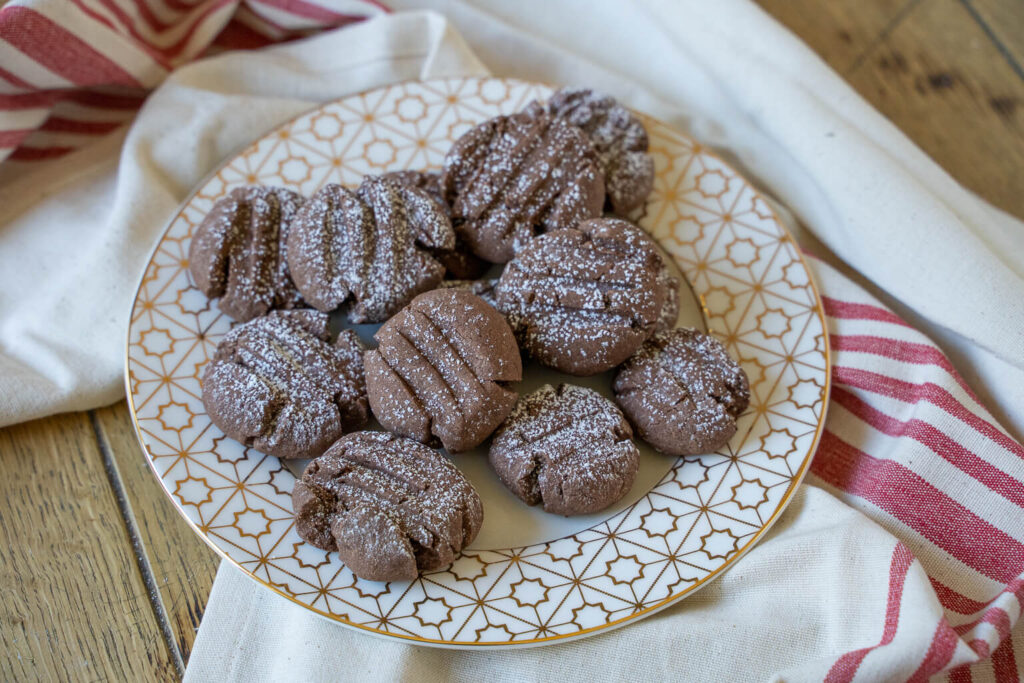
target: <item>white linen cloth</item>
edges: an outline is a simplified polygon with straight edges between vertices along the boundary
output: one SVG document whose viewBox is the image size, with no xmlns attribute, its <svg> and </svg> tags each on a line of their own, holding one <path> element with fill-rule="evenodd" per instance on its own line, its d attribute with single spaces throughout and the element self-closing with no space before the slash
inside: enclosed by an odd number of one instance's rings
<svg viewBox="0 0 1024 683">
<path fill-rule="evenodd" d="M 747 0 L 617 3 L 504 3 L 482 0 L 429 4 L 443 13 L 402 13 L 260 52 L 226 54 L 179 69 L 150 97 L 126 139 L 110 138 L 0 187 L 0 424 L 110 402 L 122 392 L 123 342 L 130 301 L 144 259 L 169 216 L 194 184 L 234 149 L 315 103 L 399 80 L 485 73 L 597 87 L 731 153 L 752 177 L 797 215 L 818 240 L 889 295 L 904 315 L 942 343 L 983 399 L 1017 436 L 1024 432 L 1024 289 L 1024 226 L 964 191 L 800 43 Z M 1002 583 L 961 571 L 962 558 L 941 557 L 942 546 L 876 500 L 858 499 L 833 471 L 822 469 L 800 492 L 771 535 L 722 578 L 670 610 L 615 632 L 556 646 L 513 652 L 455 653 L 383 641 L 337 627 L 267 591 L 225 565 L 219 573 L 187 673 L 192 680 L 443 679 L 449 677 L 604 679 L 635 677 L 694 679 L 810 680 L 845 671 L 862 680 L 906 678 L 923 671 L 937 644 L 950 650 L 943 667 L 979 660 L 977 640 L 997 645 L 1010 627 L 983 621 L 960 634 L 965 640 L 941 640 L 948 607 L 936 594 L 937 579 L 986 605 Z M 834 434 L 881 459 L 913 461 L 919 455 L 905 436 L 866 432 L 846 403 L 829 420 Z M 825 294 L 844 302 L 870 298 L 825 264 L 815 266 Z M 960 435 L 972 451 L 1021 479 L 1020 465 L 975 435 Z M 1024 542 L 1019 523 L 999 498 L 981 512 L 986 522 Z M 1021 613 L 1015 590 L 998 606 L 1011 626 Z M 879 644 L 849 668 L 842 654 Z M 999 661 L 985 660 L 975 677 L 995 672 Z M 968 409 L 990 421 L 979 404 Z M 960 485 L 952 471 L 945 485 Z"/>
</svg>

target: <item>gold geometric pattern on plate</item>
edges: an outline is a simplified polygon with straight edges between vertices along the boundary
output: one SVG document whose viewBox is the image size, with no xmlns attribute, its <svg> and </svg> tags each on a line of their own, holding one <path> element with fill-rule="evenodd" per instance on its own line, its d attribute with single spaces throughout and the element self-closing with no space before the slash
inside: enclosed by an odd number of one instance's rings
<svg viewBox="0 0 1024 683">
<path fill-rule="evenodd" d="M 139 436 L 150 464 L 173 503 L 206 541 L 255 580 L 337 622 L 391 636 L 454 647 L 509 646 L 545 643 L 606 629 L 652 613 L 700 587 L 738 559 L 780 514 L 805 472 L 822 428 L 829 364 L 820 300 L 797 248 L 763 196 L 715 154 L 658 121 L 645 117 L 656 170 L 654 190 L 639 220 L 676 260 L 702 307 L 706 325 L 743 364 L 751 380 L 751 404 L 731 442 L 716 454 L 678 459 L 661 481 L 630 507 L 581 532 L 526 547 L 467 551 L 450 567 L 407 583 L 376 583 L 356 578 L 336 557 L 300 542 L 293 528 L 289 490 L 295 478 L 279 461 L 228 439 L 211 424 L 202 407 L 199 377 L 230 321 L 189 283 L 186 258 L 192 233 L 216 199 L 242 184 L 282 185 L 308 196 L 329 181 L 354 186 L 364 174 L 404 168 L 437 169 L 452 141 L 476 123 L 497 114 L 510 113 L 550 92 L 545 86 L 507 79 L 472 78 L 403 83 L 344 98 L 298 117 L 254 142 L 212 175 L 180 209 L 151 256 L 138 289 L 129 329 L 126 382 Z"/>
</svg>

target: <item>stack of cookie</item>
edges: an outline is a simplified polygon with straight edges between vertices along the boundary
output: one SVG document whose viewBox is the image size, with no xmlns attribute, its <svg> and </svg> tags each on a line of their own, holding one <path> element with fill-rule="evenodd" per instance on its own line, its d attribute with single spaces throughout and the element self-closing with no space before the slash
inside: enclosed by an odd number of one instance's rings
<svg viewBox="0 0 1024 683">
<path fill-rule="evenodd" d="M 217 202 L 190 241 L 190 270 L 196 285 L 238 323 L 222 340 L 203 377 L 203 402 L 212 421 L 231 438 L 280 458 L 312 459 L 292 492 L 297 531 L 305 541 L 337 554 L 359 576 L 375 580 L 406 580 L 446 565 L 476 537 L 484 515 L 472 484 L 435 447 L 461 453 L 490 440 L 489 460 L 502 483 L 524 502 L 563 516 L 596 512 L 622 499 L 632 487 L 640 459 L 633 432 L 669 456 L 715 451 L 731 437 L 749 398 L 748 378 L 717 341 L 693 329 L 676 329 L 679 284 L 654 240 L 626 218 L 642 207 L 652 187 L 654 171 L 643 123 L 611 98 L 583 89 L 566 89 L 513 115 L 495 117 L 470 130 L 451 147 L 440 173 L 404 171 L 364 179 L 356 190 L 329 184 L 307 199 L 281 188 L 243 187 Z M 520 397 L 514 387 L 523 377 L 522 353 L 552 369 L 580 377 L 613 371 L 614 402 L 589 389 L 562 383 Z M 366 349 L 352 330 L 331 334 L 328 315 L 338 310 L 352 323 L 380 323 L 374 349 Z M 362 431 L 372 414 L 386 431 Z M 495 264 L 504 264 L 499 277 L 479 280 Z"/>
</svg>

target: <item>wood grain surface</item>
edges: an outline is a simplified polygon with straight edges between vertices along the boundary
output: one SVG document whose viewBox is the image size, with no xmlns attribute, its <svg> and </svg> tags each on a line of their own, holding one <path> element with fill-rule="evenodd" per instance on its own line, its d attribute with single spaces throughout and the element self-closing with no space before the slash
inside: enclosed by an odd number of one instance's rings
<svg viewBox="0 0 1024 683">
<path fill-rule="evenodd" d="M 149 577 L 158 592 L 160 601 L 156 608 L 169 626 L 177 654 L 183 661 L 187 661 L 219 561 L 217 556 L 195 533 L 187 523 L 172 507 L 141 452 L 126 403 L 122 403 L 93 412 L 101 445 L 115 461 L 119 480 L 130 508 L 129 525 L 146 552 Z"/>
<path fill-rule="evenodd" d="M 0 541 L 6 551 L 0 556 L 0 680 L 172 680 L 182 676 L 218 563 L 217 555 L 195 536 L 165 497 L 143 458 L 124 402 L 101 410 L 58 416 L 0 430 Z M 1024 0 L 759 0 L 760 5 L 799 36 L 870 102 L 965 186 L 1012 214 L 1024 216 Z"/>
<path fill-rule="evenodd" d="M 0 677 L 4 680 L 138 680 L 175 675 L 177 670 L 150 605 L 150 596 L 139 571 L 139 562 L 124 525 L 124 520 L 88 415 L 80 413 L 47 418 L 0 431 L 0 497 L 4 502 L 0 516 L 0 615 Z"/>
</svg>

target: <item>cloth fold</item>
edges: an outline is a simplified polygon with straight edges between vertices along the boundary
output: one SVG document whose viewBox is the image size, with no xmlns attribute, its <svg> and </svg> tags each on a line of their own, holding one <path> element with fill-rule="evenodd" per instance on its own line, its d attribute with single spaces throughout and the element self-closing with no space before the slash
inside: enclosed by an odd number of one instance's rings
<svg viewBox="0 0 1024 683">
<path fill-rule="evenodd" d="M 522 651 L 471 653 L 431 650 L 373 638 L 327 622 L 222 566 L 189 665 L 189 679 L 444 678 L 450 677 L 602 679 L 628 676 L 756 680 L 918 680 L 940 672 L 983 680 L 1010 676 L 1024 661 L 1019 619 L 1024 591 L 1024 451 L 1014 437 L 1024 432 L 1024 362 L 1017 351 L 1024 336 L 1024 303 L 1021 299 L 1024 227 L 963 190 L 794 38 L 749 1 L 503 4 L 497 0 L 442 0 L 428 4 L 442 12 L 402 12 L 295 42 L 248 53 L 227 53 L 177 69 L 148 100 L 127 136 L 112 136 L 0 184 L 0 424 L 111 401 L 120 396 L 124 330 L 137 276 L 157 235 L 187 191 L 234 149 L 317 102 L 401 80 L 486 73 L 600 88 L 722 150 L 784 206 L 797 238 L 826 260 L 811 262 L 827 304 L 834 363 L 830 417 L 809 478 L 771 534 L 726 574 L 677 606 L 620 630 L 570 643 Z M 427 4 L 397 0 L 397 9 Z"/>
<path fill-rule="evenodd" d="M 37 165 L 0 188 L 0 363 L 0 427 L 56 412 L 86 409 L 113 402 L 123 395 L 124 342 L 132 297 L 148 253 L 175 210 L 191 188 L 228 155 L 271 127 L 324 101 L 382 85 L 427 76 L 470 75 L 487 73 L 443 17 L 421 13 L 381 18 L 353 26 L 344 35 L 326 34 L 278 47 L 259 58 L 244 52 L 227 53 L 175 71 L 169 82 L 147 100 L 128 136 L 109 137 L 51 164 Z"/>
</svg>

